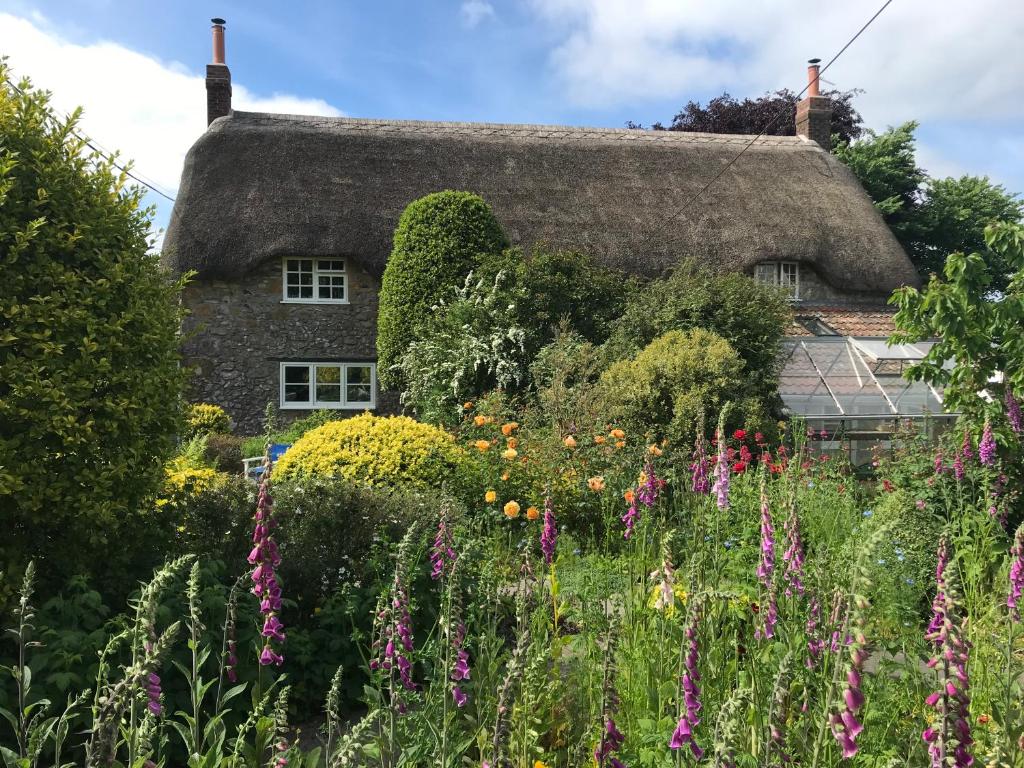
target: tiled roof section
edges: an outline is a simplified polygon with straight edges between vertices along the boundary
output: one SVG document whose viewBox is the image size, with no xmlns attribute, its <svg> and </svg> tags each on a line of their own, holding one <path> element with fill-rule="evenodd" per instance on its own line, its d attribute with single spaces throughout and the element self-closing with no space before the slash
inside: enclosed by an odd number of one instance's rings
<svg viewBox="0 0 1024 768">
<path fill-rule="evenodd" d="M 794 320 L 787 333 L 791 336 L 813 336 L 824 334 L 814 333 L 809 327 L 819 323 L 823 324 L 840 336 L 887 338 L 895 331 L 894 316 L 895 312 L 893 308 L 878 306 L 862 307 L 821 305 L 823 306 L 799 306 L 794 309 Z"/>
</svg>

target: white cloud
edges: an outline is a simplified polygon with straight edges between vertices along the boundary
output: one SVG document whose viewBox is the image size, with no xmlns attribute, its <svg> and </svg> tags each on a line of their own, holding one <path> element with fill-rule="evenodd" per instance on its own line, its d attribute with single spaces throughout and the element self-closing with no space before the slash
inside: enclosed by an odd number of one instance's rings
<svg viewBox="0 0 1024 768">
<path fill-rule="evenodd" d="M 729 0 L 529 0 L 537 13 L 562 37 L 551 55 L 551 64 L 571 100 L 580 105 L 603 107 L 727 90 L 736 95 L 751 95 L 782 87 L 804 86 L 803 62 L 815 55 L 827 61 L 880 6 L 880 0 L 846 1 L 774 0 L 770 3 Z M 993 0 L 896 0 L 824 76 L 841 88 L 859 87 L 866 91 L 856 102 L 870 125 L 898 123 L 908 119 L 1024 117 L 1024 101 L 1010 95 L 1024 77 L 1024 56 L 1016 55 L 1024 35 L 1024 4 Z"/>
<path fill-rule="evenodd" d="M 464 0 L 461 5 L 460 12 L 463 22 L 470 29 L 474 28 L 480 24 L 484 20 L 495 16 L 495 10 L 493 6 L 485 0 Z"/>
<path fill-rule="evenodd" d="M 7 55 L 14 79 L 29 75 L 35 87 L 53 91 L 52 107 L 65 114 L 81 104 L 85 110 L 79 128 L 108 150 L 120 150 L 123 159 L 135 161 L 135 170 L 172 194 L 177 190 L 185 152 L 206 127 L 205 75 L 195 74 L 181 63 L 161 61 L 112 42 L 102 41 L 85 45 L 70 43 L 55 32 L 41 15 L 28 19 L 0 13 L 0 51 Z M 233 85 L 233 106 L 240 110 L 326 115 L 341 115 L 341 111 L 325 101 L 282 94 L 261 97 L 235 81 Z"/>
</svg>

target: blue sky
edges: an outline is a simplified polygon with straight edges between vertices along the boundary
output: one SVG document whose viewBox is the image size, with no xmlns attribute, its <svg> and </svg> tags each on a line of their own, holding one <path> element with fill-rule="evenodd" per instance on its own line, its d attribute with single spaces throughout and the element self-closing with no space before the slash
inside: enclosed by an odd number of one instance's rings
<svg viewBox="0 0 1024 768">
<path fill-rule="evenodd" d="M 880 5 L 880 0 L 764 0 L 522 0 L 451 0 L 328 2 L 37 0 L 0 0 L 0 49 L 16 72 L 53 91 L 56 106 L 65 111 L 80 103 L 86 110 L 83 127 L 102 144 L 135 159 L 137 170 L 174 195 L 185 150 L 205 127 L 204 66 L 210 58 L 209 17 L 227 18 L 227 53 L 238 108 L 389 118 L 574 124 L 622 127 L 627 120 L 667 122 L 690 97 L 704 101 L 725 90 L 742 97 L 785 86 L 798 90 L 804 83 L 804 61 L 814 55 L 827 60 Z M 1024 4 L 989 0 L 896 0 L 824 78 L 839 87 L 866 89 L 856 103 L 872 128 L 914 119 L 921 121 L 919 162 L 936 175 L 987 174 L 1013 191 L 1024 192 L 1024 104 L 1018 85 L 1024 81 Z M 171 204 L 153 195 L 159 227 L 166 224 Z"/>
</svg>

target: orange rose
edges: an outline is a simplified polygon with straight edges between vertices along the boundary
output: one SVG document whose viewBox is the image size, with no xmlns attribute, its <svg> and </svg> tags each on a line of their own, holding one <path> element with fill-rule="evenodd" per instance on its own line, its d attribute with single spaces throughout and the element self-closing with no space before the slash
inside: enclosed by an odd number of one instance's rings
<svg viewBox="0 0 1024 768">
<path fill-rule="evenodd" d="M 661 456 L 663 452 L 661 448 L 660 448 L 655 444 L 651 444 L 648 449 L 649 453 L 654 456 Z"/>
<path fill-rule="evenodd" d="M 617 428 L 611 430 L 610 435 L 618 440 L 624 439 L 626 435 L 622 429 Z"/>
<path fill-rule="evenodd" d="M 605 480 L 603 476 L 596 476 L 588 479 L 588 487 L 595 492 L 600 492 L 604 490 L 605 486 Z"/>
<path fill-rule="evenodd" d="M 534 506 L 529 506 L 526 511 L 526 518 L 531 521 L 537 520 L 540 515 L 539 509 Z"/>
<path fill-rule="evenodd" d="M 485 494 L 485 501 L 488 503 L 493 503 L 496 501 L 497 497 L 496 491 L 492 490 L 488 490 Z"/>
<path fill-rule="evenodd" d="M 518 442 L 516 438 L 508 438 L 507 443 L 507 447 L 511 449 L 517 448 Z"/>
<path fill-rule="evenodd" d="M 605 443 L 606 442 L 606 438 L 602 435 L 598 435 L 594 437 L 594 443 L 600 445 Z"/>
<path fill-rule="evenodd" d="M 508 480 L 510 476 L 508 472 L 504 472 L 501 476 L 501 480 L 503 481 L 507 481 Z"/>
<path fill-rule="evenodd" d="M 507 437 L 511 435 L 513 431 L 514 431 L 519 427 L 518 423 L 513 421 L 502 425 L 501 430 L 503 435 Z"/>
<path fill-rule="evenodd" d="M 519 515 L 521 507 L 516 501 L 513 500 L 508 502 L 504 505 L 503 512 L 509 519 L 515 518 Z"/>
<path fill-rule="evenodd" d="M 626 444 L 627 443 L 623 440 L 618 440 L 620 441 L 616 441 L 615 446 L 618 449 L 624 448 Z"/>
<path fill-rule="evenodd" d="M 624 492 L 623 497 L 628 504 L 632 504 L 634 500 L 634 493 L 633 489 L 629 489 Z"/>
<path fill-rule="evenodd" d="M 465 410 L 469 410 L 473 408 L 473 403 L 470 401 L 468 401 L 463 404 L 463 409 Z"/>
<path fill-rule="evenodd" d="M 573 449 L 576 447 L 577 443 L 575 439 L 572 435 L 568 435 L 570 436 L 565 437 L 563 441 L 566 448 Z"/>
<path fill-rule="evenodd" d="M 487 423 L 487 418 L 482 415 L 478 415 L 474 417 L 474 424 L 478 427 L 482 426 Z"/>
<path fill-rule="evenodd" d="M 481 452 L 487 451 L 491 446 L 490 442 L 486 440 L 481 440 L 474 441 L 474 446 Z"/>
</svg>

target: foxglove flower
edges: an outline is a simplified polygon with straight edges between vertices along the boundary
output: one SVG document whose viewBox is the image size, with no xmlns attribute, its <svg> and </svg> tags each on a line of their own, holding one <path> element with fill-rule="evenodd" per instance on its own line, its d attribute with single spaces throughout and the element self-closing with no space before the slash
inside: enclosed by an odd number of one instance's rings
<svg viewBox="0 0 1024 768">
<path fill-rule="evenodd" d="M 448 526 L 448 519 L 447 510 L 441 509 L 437 531 L 430 555 L 432 565 L 431 578 L 437 580 L 444 576 L 448 566 L 454 565 L 455 559 L 455 553 L 453 547 L 453 539 Z"/>
<path fill-rule="evenodd" d="M 550 566 L 554 562 L 557 539 L 557 531 L 552 499 L 547 497 L 544 503 L 544 523 L 540 539 L 540 544 L 544 559 L 546 564 Z"/>
<path fill-rule="evenodd" d="M 962 442 L 960 454 L 965 462 L 969 462 L 973 455 L 972 446 L 969 432 L 965 430 Z"/>
<path fill-rule="evenodd" d="M 716 465 L 713 471 L 714 483 L 712 490 L 717 496 L 716 502 L 719 509 L 723 511 L 729 508 L 729 492 L 730 470 L 727 447 L 722 436 L 722 429 L 718 430 L 718 453 Z"/>
<path fill-rule="evenodd" d="M 941 450 L 936 453 L 934 460 L 934 472 L 936 475 L 940 475 L 944 473 L 946 469 L 944 462 L 942 451 Z"/>
<path fill-rule="evenodd" d="M 613 768 L 625 768 L 624 764 L 613 755 L 618 752 L 624 742 L 624 736 L 618 729 L 611 714 L 607 714 L 605 722 L 605 729 L 598 747 L 594 753 L 595 763 L 602 768 L 607 764 Z"/>
<path fill-rule="evenodd" d="M 762 477 L 760 498 L 761 526 L 761 558 L 756 573 L 758 578 L 768 595 L 768 608 L 764 615 L 763 628 L 758 628 L 755 632 L 755 639 L 773 638 L 778 613 L 777 602 L 774 586 L 775 554 L 775 531 L 772 523 L 771 512 L 764 481 Z"/>
<path fill-rule="evenodd" d="M 1019 604 L 1024 594 L 1024 522 L 1018 527 L 1010 553 L 1012 559 L 1009 572 L 1009 592 L 1007 598 L 1007 604 L 1013 621 L 1020 621 L 1021 617 Z"/>
<path fill-rule="evenodd" d="M 820 605 L 816 596 L 811 596 L 810 606 L 805 628 L 807 639 L 808 656 L 806 663 L 807 669 L 813 669 L 825 648 L 825 639 L 818 634 L 818 627 L 820 620 Z"/>
<path fill-rule="evenodd" d="M 459 683 L 470 679 L 469 658 L 468 653 L 464 647 L 466 628 L 464 624 L 460 622 L 454 636 L 452 648 L 455 652 L 455 661 L 449 679 L 456 684 L 452 688 L 452 694 L 457 707 L 461 708 L 466 704 L 468 697 L 458 684 Z"/>
<path fill-rule="evenodd" d="M 248 562 L 255 567 L 250 577 L 253 583 L 252 593 L 260 599 L 260 611 L 264 618 L 264 624 L 261 633 L 266 639 L 258 661 L 263 665 L 283 663 L 283 656 L 271 647 L 272 642 L 283 643 L 285 639 L 282 625 L 278 617 L 281 607 L 281 590 L 274 571 L 282 561 L 273 534 L 276 524 L 272 510 L 273 501 L 270 490 L 271 463 L 268 454 L 264 460 L 264 469 L 258 495 L 253 538 L 254 545 L 248 557 Z"/>
<path fill-rule="evenodd" d="M 959 452 L 955 457 L 953 464 L 953 468 L 954 476 L 957 481 L 961 481 L 964 479 L 965 473 L 962 456 Z"/>
<path fill-rule="evenodd" d="M 670 749 L 677 750 L 688 744 L 696 760 L 700 761 L 705 753 L 695 740 L 695 730 L 701 721 L 700 716 L 702 705 L 700 700 L 701 690 L 699 686 L 700 676 L 698 669 L 698 659 L 699 647 L 697 635 L 698 614 L 696 608 L 692 613 L 685 631 L 686 645 L 687 649 L 684 661 L 684 669 L 681 681 L 684 708 L 675 730 L 672 735 L 669 743 Z"/>
<path fill-rule="evenodd" d="M 865 700 L 861 688 L 862 684 L 861 677 L 864 663 L 868 657 L 864 633 L 866 601 L 859 597 L 854 603 L 851 613 L 851 625 L 853 629 L 853 636 L 849 643 L 849 654 L 846 664 L 846 681 L 841 702 L 837 710 L 832 713 L 829 720 L 833 736 L 841 747 L 843 758 L 848 759 L 854 756 L 858 751 L 857 738 L 864 729 L 858 718 L 858 713 L 862 709 Z"/>
<path fill-rule="evenodd" d="M 701 430 L 696 437 L 691 466 L 691 491 L 697 494 L 707 494 L 710 489 L 709 472 L 710 468 L 706 450 L 704 434 Z"/>
<path fill-rule="evenodd" d="M 979 459 L 982 465 L 991 467 L 995 465 L 995 461 L 997 448 L 995 439 L 989 422 L 987 419 L 984 426 L 983 434 L 978 449 Z"/>
<path fill-rule="evenodd" d="M 150 672 L 147 677 L 147 709 L 155 716 L 160 716 L 162 713 L 161 694 L 161 679 L 156 673 Z"/>
<path fill-rule="evenodd" d="M 1020 435 L 1024 429 L 1024 416 L 1022 413 L 1020 405 L 1013 393 L 1011 387 L 1007 385 L 1005 391 L 1005 406 L 1007 418 L 1014 433 Z"/>
<path fill-rule="evenodd" d="M 938 671 L 939 689 L 926 697 L 926 705 L 935 708 L 938 716 L 934 724 L 922 731 L 922 739 L 927 743 L 932 768 L 966 768 L 975 762 L 970 750 L 973 744 L 969 721 L 969 680 L 967 672 L 970 644 L 965 637 L 964 627 L 967 619 L 962 619 L 955 568 L 947 570 L 949 556 L 947 543 L 944 537 L 939 546 L 937 572 L 937 590 L 933 605 L 933 616 L 925 637 L 937 650 L 928 663 L 929 667 Z"/>
<path fill-rule="evenodd" d="M 621 519 L 625 526 L 624 536 L 627 540 L 631 538 L 634 529 L 640 518 L 640 507 L 652 508 L 656 501 L 663 481 L 659 480 L 655 475 L 652 462 L 648 462 L 640 476 L 638 486 L 632 496 L 629 508 Z"/>
<path fill-rule="evenodd" d="M 794 591 L 799 595 L 804 595 L 804 586 L 802 580 L 805 556 L 795 504 L 791 504 L 790 513 L 787 519 L 785 529 L 787 547 L 783 555 L 783 559 L 786 564 L 785 574 L 788 583 L 785 590 L 786 597 L 791 597 Z"/>
</svg>

